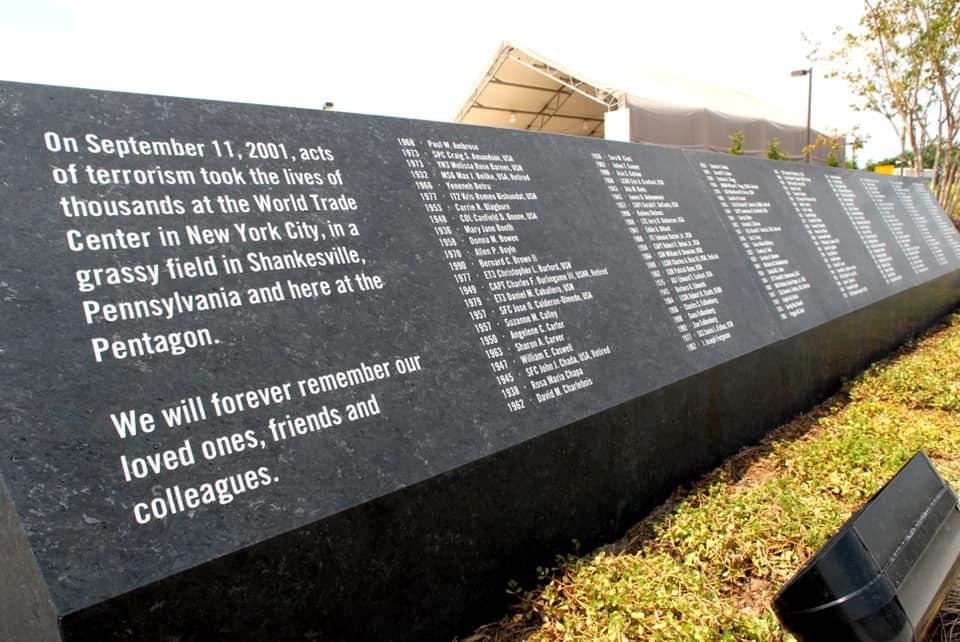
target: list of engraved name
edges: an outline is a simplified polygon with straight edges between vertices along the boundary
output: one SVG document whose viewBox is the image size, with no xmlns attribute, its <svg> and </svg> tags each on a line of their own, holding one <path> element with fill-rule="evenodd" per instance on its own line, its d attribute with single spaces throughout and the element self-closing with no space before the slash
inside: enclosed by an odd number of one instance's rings
<svg viewBox="0 0 960 642">
<path fill-rule="evenodd" d="M 568 257 L 538 252 L 534 246 L 550 210 L 545 211 L 539 194 L 531 188 L 532 179 L 522 161 L 505 151 L 467 141 L 442 138 L 415 139 L 402 137 L 396 142 L 450 271 L 488 365 L 510 412 L 517 412 L 594 386 L 590 362 L 610 355 L 614 348 L 606 343 L 580 343 L 571 332 L 572 321 L 588 307 L 597 305 L 590 284 L 608 277 L 608 267 L 601 265 L 577 265 Z"/>
</svg>

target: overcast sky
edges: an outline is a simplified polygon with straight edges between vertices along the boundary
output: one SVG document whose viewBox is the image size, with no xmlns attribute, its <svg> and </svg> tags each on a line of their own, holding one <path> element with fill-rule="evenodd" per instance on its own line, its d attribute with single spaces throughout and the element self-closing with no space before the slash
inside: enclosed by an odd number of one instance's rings
<svg viewBox="0 0 960 642">
<path fill-rule="evenodd" d="M 862 8 L 861 0 L 810 0 L 800 3 L 750 1 L 696 2 L 591 1 L 587 2 L 491 0 L 480 2 L 380 2 L 345 0 L 335 2 L 163 0 L 149 3 L 132 0 L 0 0 L 0 79 L 179 96 L 316 108 L 331 100 L 338 110 L 449 121 L 503 41 L 508 38 L 562 63 L 610 56 L 654 70 L 749 93 L 781 106 L 801 125 L 806 118 L 807 79 L 790 77 L 791 70 L 810 66 L 808 39 L 826 41 L 836 25 L 854 26 Z M 824 69 L 814 68 L 813 125 L 847 132 L 856 123 L 871 138 L 860 159 L 878 159 L 898 152 L 898 143 L 886 121 L 850 110 L 851 99 L 841 82 L 823 79 Z M 583 74 L 602 80 L 602 69 L 582 69 Z"/>
</svg>

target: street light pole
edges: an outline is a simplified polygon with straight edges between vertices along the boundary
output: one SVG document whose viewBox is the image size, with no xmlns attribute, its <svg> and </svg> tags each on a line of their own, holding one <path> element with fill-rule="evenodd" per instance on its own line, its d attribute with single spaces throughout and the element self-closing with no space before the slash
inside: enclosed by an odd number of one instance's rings
<svg viewBox="0 0 960 642">
<path fill-rule="evenodd" d="M 805 162 L 810 164 L 811 125 L 812 91 L 812 80 L 813 77 L 812 68 L 791 71 L 791 77 L 808 76 L 808 103 L 807 116 L 806 135 Z"/>
</svg>

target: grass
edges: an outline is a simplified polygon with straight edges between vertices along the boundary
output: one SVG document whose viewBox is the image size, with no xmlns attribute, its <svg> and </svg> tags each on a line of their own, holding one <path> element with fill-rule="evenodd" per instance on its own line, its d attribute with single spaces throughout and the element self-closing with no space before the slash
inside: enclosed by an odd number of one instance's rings
<svg viewBox="0 0 960 642">
<path fill-rule="evenodd" d="M 558 559 L 555 567 L 540 569 L 541 585 L 534 587 L 510 586 L 515 608 L 504 620 L 480 628 L 463 642 L 679 640 L 689 641 L 794 640 L 781 627 L 770 606 L 775 593 L 829 536 L 919 449 L 924 447 L 943 476 L 960 489 L 960 313 L 876 364 L 815 409 L 770 433 L 761 443 L 741 452 L 687 490 L 682 488 L 620 540 L 585 555 L 571 554 Z M 943 630 L 960 615 L 960 594 L 944 609 Z"/>
</svg>

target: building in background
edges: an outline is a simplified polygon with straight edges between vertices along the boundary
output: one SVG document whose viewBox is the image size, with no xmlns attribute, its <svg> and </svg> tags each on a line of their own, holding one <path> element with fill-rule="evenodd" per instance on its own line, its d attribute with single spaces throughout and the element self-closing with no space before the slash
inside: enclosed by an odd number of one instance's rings
<svg viewBox="0 0 960 642">
<path fill-rule="evenodd" d="M 743 132 L 743 154 L 766 158 L 771 140 L 778 139 L 780 150 L 794 159 L 802 159 L 807 139 L 806 124 L 789 124 L 793 118 L 775 105 L 743 93 L 639 69 L 624 61 L 602 60 L 591 63 L 606 80 L 602 82 L 518 45 L 504 41 L 489 68 L 481 77 L 454 119 L 461 123 L 556 133 L 724 152 L 730 150 L 732 134 Z M 819 145 L 812 155 L 813 162 L 824 163 L 831 151 L 830 145 Z M 842 139 L 833 151 L 839 162 L 843 162 L 844 145 Z M 817 141 L 818 131 L 811 131 L 811 141 Z"/>
</svg>

